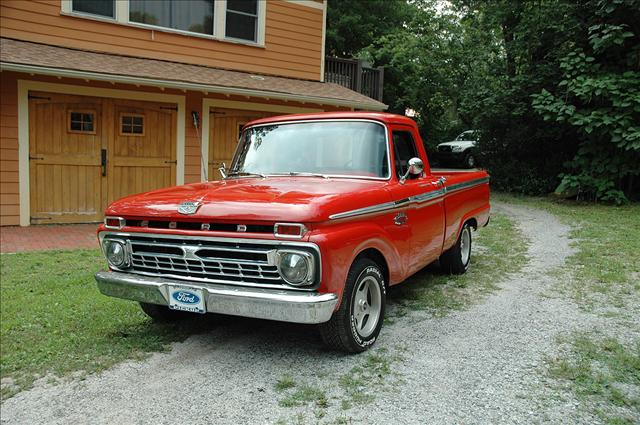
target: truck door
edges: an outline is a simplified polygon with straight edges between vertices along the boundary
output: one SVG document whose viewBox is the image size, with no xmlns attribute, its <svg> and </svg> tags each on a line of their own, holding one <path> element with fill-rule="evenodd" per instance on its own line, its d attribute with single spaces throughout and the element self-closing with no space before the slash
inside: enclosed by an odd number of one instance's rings
<svg viewBox="0 0 640 425">
<path fill-rule="evenodd" d="M 441 252 L 445 222 L 443 196 L 444 192 L 441 184 L 438 179 L 430 174 L 424 148 L 415 142 L 420 139 L 413 128 L 408 126 L 397 125 L 391 127 L 392 138 L 392 145 L 391 150 L 394 174 L 392 178 L 391 190 L 395 203 L 408 206 L 398 211 L 394 218 L 394 224 L 400 228 L 408 227 L 406 234 L 410 237 L 410 252 L 401 253 L 409 256 L 406 262 L 409 273 L 413 273 L 437 259 Z M 402 176 L 407 172 L 409 160 L 414 157 L 420 158 L 425 163 L 425 172 L 418 176 L 408 176 L 404 183 L 400 181 Z"/>
</svg>

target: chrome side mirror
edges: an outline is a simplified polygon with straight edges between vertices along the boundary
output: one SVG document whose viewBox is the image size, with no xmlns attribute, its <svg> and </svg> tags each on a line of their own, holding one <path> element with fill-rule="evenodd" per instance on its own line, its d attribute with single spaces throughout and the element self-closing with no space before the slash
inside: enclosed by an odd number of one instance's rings
<svg viewBox="0 0 640 425">
<path fill-rule="evenodd" d="M 419 175 L 423 173 L 424 169 L 424 165 L 421 159 L 416 157 L 412 157 L 408 162 L 408 167 L 407 171 L 400 179 L 400 184 L 404 184 L 409 175 Z"/>
<path fill-rule="evenodd" d="M 226 166 L 224 162 L 223 162 L 221 166 L 218 169 L 222 177 L 222 179 L 226 179 L 227 177 Z"/>
</svg>

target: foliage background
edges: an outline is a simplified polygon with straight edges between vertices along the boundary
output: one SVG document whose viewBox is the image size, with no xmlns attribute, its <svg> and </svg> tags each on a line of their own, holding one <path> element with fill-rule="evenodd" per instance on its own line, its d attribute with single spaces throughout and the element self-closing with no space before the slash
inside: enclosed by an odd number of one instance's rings
<svg viewBox="0 0 640 425">
<path fill-rule="evenodd" d="M 327 53 L 342 57 L 360 57 L 385 68 L 384 100 L 391 112 L 403 114 L 406 108 L 414 108 L 429 153 L 433 153 L 436 145 L 467 129 L 481 129 L 481 163 L 491 172 L 493 188 L 526 194 L 543 194 L 557 189 L 580 198 L 622 203 L 640 196 L 640 0 L 539 1 L 478 0 L 329 0 L 327 20 Z"/>
</svg>

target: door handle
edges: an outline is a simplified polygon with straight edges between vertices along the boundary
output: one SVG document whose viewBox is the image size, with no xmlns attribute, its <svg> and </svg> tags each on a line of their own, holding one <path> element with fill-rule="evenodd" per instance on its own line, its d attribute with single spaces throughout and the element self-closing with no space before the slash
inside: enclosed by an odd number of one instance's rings
<svg viewBox="0 0 640 425">
<path fill-rule="evenodd" d="M 105 149 L 101 149 L 101 165 L 102 175 L 103 177 L 107 175 L 107 150 Z"/>
<path fill-rule="evenodd" d="M 177 164 L 177 160 L 168 160 L 163 162 L 166 164 Z"/>
<path fill-rule="evenodd" d="M 44 157 L 32 156 L 30 154 L 29 159 L 30 160 L 44 160 Z"/>
</svg>

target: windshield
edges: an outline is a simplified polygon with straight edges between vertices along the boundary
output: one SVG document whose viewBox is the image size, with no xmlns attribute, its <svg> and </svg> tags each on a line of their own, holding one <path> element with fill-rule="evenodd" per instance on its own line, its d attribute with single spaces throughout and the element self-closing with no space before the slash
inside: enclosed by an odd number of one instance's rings
<svg viewBox="0 0 640 425">
<path fill-rule="evenodd" d="M 385 127 L 379 123 L 355 121 L 317 121 L 311 122 L 276 124 L 249 128 L 243 132 L 229 174 L 286 175 L 306 174 L 330 176 L 351 176 L 381 178 L 389 178 L 388 154 Z"/>
</svg>

